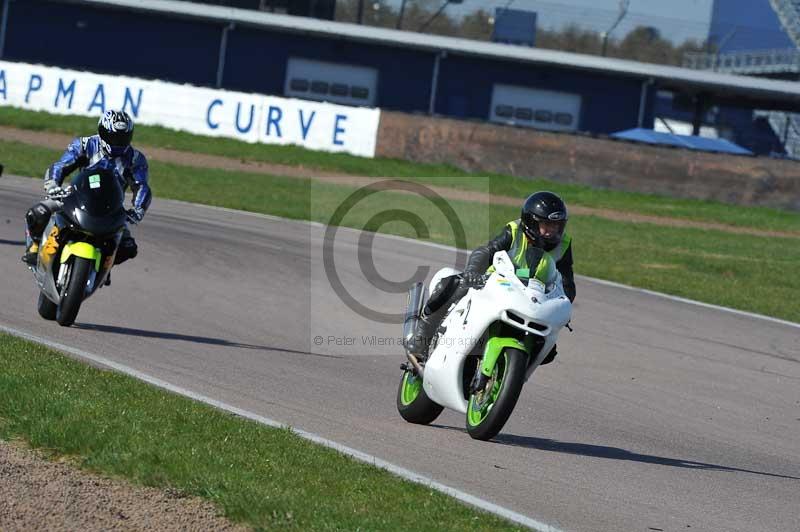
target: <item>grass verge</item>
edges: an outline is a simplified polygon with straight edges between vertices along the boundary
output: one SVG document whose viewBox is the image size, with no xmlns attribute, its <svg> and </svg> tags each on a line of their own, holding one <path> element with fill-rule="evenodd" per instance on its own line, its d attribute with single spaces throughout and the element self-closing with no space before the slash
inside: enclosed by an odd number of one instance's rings
<svg viewBox="0 0 800 532">
<path fill-rule="evenodd" d="M 575 268 L 578 273 L 711 303 L 800 322 L 800 305 L 786 294 L 800 293 L 800 277 L 797 273 L 800 262 L 800 239 L 774 239 L 716 231 L 658 226 L 651 224 L 621 222 L 590 216 L 572 216 L 569 229 L 574 238 Z M 286 217 L 328 223 L 335 210 L 355 189 L 300 179 L 184 167 L 154 161 L 152 165 L 153 182 L 156 198 L 170 198 Z M 416 197 L 386 192 L 371 197 L 341 221 L 341 225 L 412 237 L 418 236 L 407 223 L 394 222 L 376 226 L 368 225 L 373 216 L 386 210 L 386 206 L 416 213 L 426 222 L 430 234 L 423 239 L 455 246 L 450 224 L 425 200 Z M 449 200 L 465 230 L 469 248 L 482 244 L 508 221 L 518 217 L 516 208 Z M 22 144 L 0 142 L 3 153 L 12 153 L 12 172 L 23 174 L 55 155 L 54 151 Z M 483 179 L 484 189 L 490 181 Z"/>
<path fill-rule="evenodd" d="M 295 146 L 251 144 L 231 139 L 213 138 L 176 131 L 157 126 L 139 125 L 136 130 L 136 143 L 190 152 L 211 154 L 249 160 L 312 168 L 321 170 L 376 177 L 401 177 L 409 180 L 468 190 L 486 191 L 483 179 L 469 179 L 478 176 L 448 165 L 423 164 L 384 158 L 369 159 L 345 154 L 334 154 L 309 150 Z M 568 204 L 715 223 L 766 230 L 800 232 L 800 213 L 760 207 L 743 207 L 708 201 L 681 199 L 662 196 L 597 189 L 582 185 L 571 185 L 540 179 L 526 179 L 503 175 L 490 175 L 490 194 L 524 198 L 536 189 L 550 189 L 567 198 Z M 0 106 L 0 124 L 31 130 L 62 132 L 70 135 L 88 134 L 96 129 L 96 118 L 55 115 Z M 49 161 L 42 161 L 34 168 L 29 168 L 24 175 L 41 175 Z M 6 157 L 3 149 L 4 163 L 13 168 L 14 157 Z"/>
<path fill-rule="evenodd" d="M 517 529 L 504 520 L 460 504 L 453 499 L 300 438 L 288 429 L 273 429 L 239 418 L 186 398 L 166 392 L 117 373 L 99 370 L 68 358 L 39 345 L 0 332 L 0 438 L 25 438 L 33 447 L 74 458 L 81 467 L 113 476 L 121 476 L 146 486 L 169 487 L 211 500 L 232 520 L 263 529 L 314 530 L 418 530 L 420 522 L 435 530 L 497 529 L 512 530 Z"/>
</svg>

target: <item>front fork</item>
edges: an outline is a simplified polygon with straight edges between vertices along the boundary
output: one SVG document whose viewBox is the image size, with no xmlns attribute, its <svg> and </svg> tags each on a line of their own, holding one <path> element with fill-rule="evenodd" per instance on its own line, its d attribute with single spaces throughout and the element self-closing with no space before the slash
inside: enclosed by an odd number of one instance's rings
<svg viewBox="0 0 800 532">
<path fill-rule="evenodd" d="M 533 340 L 527 338 L 523 344 L 519 339 L 512 337 L 506 337 L 494 336 L 490 334 L 479 366 L 479 371 L 476 372 L 470 387 L 470 393 L 477 393 L 485 388 L 487 383 L 493 374 L 499 358 L 505 348 L 513 348 L 528 353 L 530 357 Z"/>
<path fill-rule="evenodd" d="M 67 243 L 61 253 L 60 260 L 62 267 L 59 272 L 58 286 L 63 287 L 66 280 L 65 271 L 69 269 L 63 267 L 71 256 L 78 256 L 92 261 L 94 266 L 87 284 L 85 297 L 91 295 L 107 278 L 114 264 L 116 254 L 124 229 L 120 229 L 112 238 L 101 243 L 100 247 L 81 241 Z"/>
<path fill-rule="evenodd" d="M 102 254 L 101 250 L 86 242 L 80 241 L 75 242 L 69 242 L 65 244 L 60 257 L 61 268 L 59 274 L 59 286 L 62 290 L 67 279 L 65 273 L 69 268 L 63 267 L 72 256 L 80 257 L 92 261 L 94 267 L 90 274 L 89 281 L 84 289 L 84 298 L 93 292 L 97 275 L 101 267 Z"/>
</svg>

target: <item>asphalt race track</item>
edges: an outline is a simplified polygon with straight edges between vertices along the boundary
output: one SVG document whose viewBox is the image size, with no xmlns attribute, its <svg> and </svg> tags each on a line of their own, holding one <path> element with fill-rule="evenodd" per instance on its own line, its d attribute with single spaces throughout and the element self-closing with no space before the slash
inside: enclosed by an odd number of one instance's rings
<svg viewBox="0 0 800 532">
<path fill-rule="evenodd" d="M 349 309 L 334 291 L 323 269 L 322 226 L 156 199 L 142 226 L 133 230 L 140 247 L 140 257 L 114 270 L 111 284 L 84 303 L 75 326 L 67 329 L 41 319 L 35 309 L 37 292 L 32 276 L 21 262 L 24 212 L 38 197 L 40 181 L 5 176 L 0 181 L 0 324 L 111 359 L 163 380 L 353 447 L 564 530 L 599 531 L 795 531 L 800 523 L 800 328 L 579 279 L 573 333 L 563 332 L 557 362 L 539 370 L 525 388 L 516 411 L 497 440 L 486 444 L 469 439 L 460 414 L 446 412 L 430 427 L 409 426 L 396 413 L 395 396 L 403 355 L 396 343 L 400 326 L 376 322 Z M 355 300 L 382 312 L 401 312 L 405 295 L 389 295 L 368 269 L 368 283 L 357 258 L 362 242 L 358 231 L 339 230 L 334 247 L 334 263 L 341 282 Z M 453 251 L 379 236 L 372 245 L 376 271 L 387 280 L 409 279 L 420 264 L 452 265 Z"/>
</svg>

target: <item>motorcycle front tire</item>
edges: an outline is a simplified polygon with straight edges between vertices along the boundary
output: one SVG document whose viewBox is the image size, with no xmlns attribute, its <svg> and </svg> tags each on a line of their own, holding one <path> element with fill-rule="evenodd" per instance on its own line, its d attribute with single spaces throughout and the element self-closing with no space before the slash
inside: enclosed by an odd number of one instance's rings
<svg viewBox="0 0 800 532">
<path fill-rule="evenodd" d="M 506 348 L 500 356 L 496 370 L 498 374 L 502 373 L 499 380 L 499 388 L 495 391 L 496 397 L 487 407 L 479 411 L 474 408 L 476 397 L 474 393 L 470 397 L 466 419 L 466 427 L 469 434 L 474 439 L 486 441 L 492 439 L 500 432 L 514 410 L 523 386 L 529 358 L 528 353 L 518 349 Z"/>
<path fill-rule="evenodd" d="M 71 271 L 65 287 L 62 292 L 61 297 L 61 301 L 57 308 L 56 321 L 63 326 L 69 326 L 73 324 L 79 312 L 93 264 L 90 260 L 85 258 L 76 256 L 71 266 Z"/>
</svg>

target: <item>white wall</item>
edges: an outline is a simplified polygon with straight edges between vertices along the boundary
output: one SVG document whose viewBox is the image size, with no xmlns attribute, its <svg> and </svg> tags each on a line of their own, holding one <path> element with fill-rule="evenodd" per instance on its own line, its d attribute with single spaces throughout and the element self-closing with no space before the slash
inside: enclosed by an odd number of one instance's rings
<svg viewBox="0 0 800 532">
<path fill-rule="evenodd" d="M 292 57 L 288 61 L 284 92 L 286 96 L 345 104 L 350 105 L 374 107 L 376 102 L 378 79 L 378 70 L 373 68 Z"/>
<path fill-rule="evenodd" d="M 374 157 L 380 110 L 339 105 L 255 94 L 249 94 L 119 76 L 103 75 L 44 66 L 0 61 L 0 106 L 4 105 L 59 114 L 68 114 L 99 117 L 105 110 L 124 108 L 137 123 L 162 126 L 202 135 L 233 138 L 252 143 L 283 144 L 296 144 L 310 149 L 334 152 L 346 152 L 366 157 Z"/>
<path fill-rule="evenodd" d="M 493 122 L 557 131 L 577 131 L 579 124 L 582 100 L 580 95 L 563 92 L 551 91 L 511 85 L 494 84 L 489 120 Z"/>
</svg>

